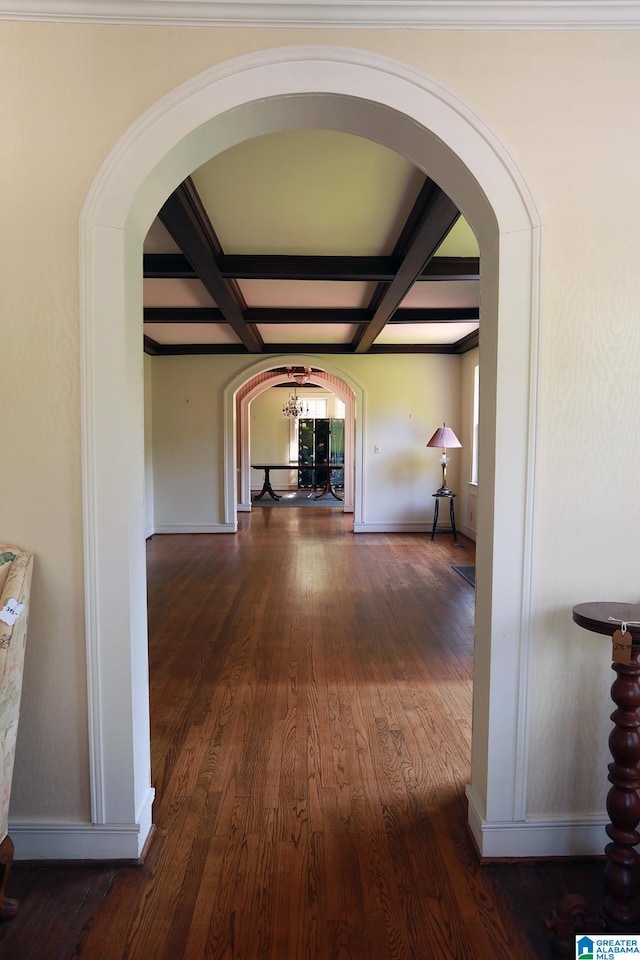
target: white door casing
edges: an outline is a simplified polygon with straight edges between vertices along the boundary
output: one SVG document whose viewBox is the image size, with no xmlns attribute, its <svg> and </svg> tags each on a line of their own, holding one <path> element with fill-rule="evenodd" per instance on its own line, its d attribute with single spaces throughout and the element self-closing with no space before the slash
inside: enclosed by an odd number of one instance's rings
<svg viewBox="0 0 640 960">
<path fill-rule="evenodd" d="M 362 51 L 322 46 L 294 46 L 260 52 L 220 64 L 175 89 L 136 121 L 112 151 L 92 185 L 81 215 L 81 292 L 84 526 L 92 823 L 101 832 L 101 855 L 138 856 L 151 829 L 153 792 L 150 781 L 144 513 L 142 306 L 142 241 L 165 197 L 194 169 L 219 152 L 251 136 L 299 127 L 323 127 L 368 137 L 400 153 L 428 173 L 455 202 L 476 233 L 481 251 L 481 406 L 480 461 L 483 481 L 479 493 L 477 543 L 476 649 L 470 818 L 480 850 L 503 829 L 508 846 L 509 827 L 525 820 L 526 724 L 534 455 L 535 450 L 540 221 L 528 189 L 510 154 L 483 121 L 453 94 L 406 65 Z M 82 855 L 91 856 L 89 841 Z"/>
</svg>

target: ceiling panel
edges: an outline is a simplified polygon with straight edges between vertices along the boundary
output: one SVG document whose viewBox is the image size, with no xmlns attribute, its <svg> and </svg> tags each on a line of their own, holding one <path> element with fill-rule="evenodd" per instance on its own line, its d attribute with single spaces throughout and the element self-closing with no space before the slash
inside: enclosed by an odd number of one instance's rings
<svg viewBox="0 0 640 960">
<path fill-rule="evenodd" d="M 467 221 L 462 216 L 460 218 L 438 249 L 437 256 L 478 257 L 480 252 L 476 237 Z"/>
<path fill-rule="evenodd" d="M 427 324 L 413 323 L 388 324 L 376 340 L 376 344 L 453 344 L 477 330 L 478 322 L 453 322 L 451 323 L 431 323 Z"/>
<path fill-rule="evenodd" d="M 200 324 L 186 323 L 182 324 L 164 323 L 144 323 L 144 334 L 160 344 L 197 344 L 202 343 L 223 345 L 240 343 L 239 339 L 229 325 L 204 323 Z"/>
<path fill-rule="evenodd" d="M 181 251 L 178 245 L 173 239 L 159 219 L 156 218 L 150 228 L 145 239 L 144 246 L 145 253 L 172 253 Z"/>
<path fill-rule="evenodd" d="M 210 307 L 214 305 L 213 300 L 202 283 L 198 280 L 164 279 L 145 279 L 143 291 L 144 307 Z"/>
<path fill-rule="evenodd" d="M 479 281 L 446 281 L 438 282 L 418 281 L 410 290 L 400 305 L 404 308 L 417 308 L 422 307 L 437 308 L 474 307 L 478 306 L 480 292 Z"/>
<path fill-rule="evenodd" d="M 356 325 L 335 323 L 329 324 L 318 323 L 302 325 L 294 324 L 276 324 L 258 325 L 261 334 L 266 343 L 280 344 L 282 343 L 301 344 L 307 343 L 328 344 L 336 343 L 345 345 L 349 344 L 356 330 Z"/>
<path fill-rule="evenodd" d="M 340 308 L 365 308 L 375 289 L 375 284 L 368 284 L 357 282 L 329 281 L 300 281 L 242 280 L 237 282 L 249 307 L 262 306 L 266 307 L 311 308 L 329 307 Z"/>
<path fill-rule="evenodd" d="M 369 140 L 340 132 L 321 130 L 293 130 L 248 140 L 218 155 L 191 175 L 207 210 L 211 212 L 217 235 L 226 253 L 316 254 L 369 255 L 390 254 L 424 180 L 424 175 L 398 154 Z"/>
</svg>

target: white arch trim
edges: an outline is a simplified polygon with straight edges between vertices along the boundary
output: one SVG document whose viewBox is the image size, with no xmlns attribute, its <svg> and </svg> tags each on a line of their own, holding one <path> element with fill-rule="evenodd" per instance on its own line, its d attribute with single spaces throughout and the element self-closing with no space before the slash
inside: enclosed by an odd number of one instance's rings
<svg viewBox="0 0 640 960">
<path fill-rule="evenodd" d="M 526 811 L 526 710 L 533 470 L 535 446 L 539 261 L 539 218 L 521 173 L 497 137 L 470 108 L 433 81 L 395 61 L 344 48 L 301 46 L 265 51 L 221 64 L 174 90 L 135 122 L 109 156 L 91 188 L 81 218 L 81 298 L 85 570 L 92 821 L 115 856 L 138 855 L 151 829 L 152 792 L 150 781 L 143 502 L 143 385 L 140 331 L 142 310 L 141 245 L 148 226 L 169 192 L 198 165 L 234 143 L 267 131 L 321 126 L 362 135 L 397 150 L 432 176 L 457 204 L 476 232 L 482 253 L 482 359 L 480 459 L 483 483 L 479 492 L 477 630 L 470 819 L 480 850 L 487 855 L 529 853 L 522 829 Z M 87 848 L 68 855 L 92 855 Z"/>
<path fill-rule="evenodd" d="M 242 456 L 243 470 L 241 479 L 242 503 L 250 505 L 250 464 L 248 419 L 250 402 L 266 390 L 281 383 L 291 383 L 286 374 L 277 374 L 267 380 L 261 380 L 241 397 L 239 404 L 234 401 L 239 391 L 260 374 L 284 365 L 299 366 L 312 365 L 315 369 L 313 376 L 314 382 L 323 383 L 345 403 L 345 507 L 350 509 L 354 504 L 354 486 L 358 492 L 355 505 L 356 523 L 360 520 L 362 509 L 362 440 L 360 436 L 357 447 L 355 430 L 356 410 L 362 411 L 364 406 L 364 392 L 360 384 L 333 364 L 322 359 L 306 355 L 287 355 L 259 362 L 233 379 L 224 391 L 225 431 L 225 516 L 228 522 L 234 522 L 237 509 L 237 481 L 236 445 L 238 434 L 234 414 L 240 418 L 240 441 L 242 445 Z"/>
</svg>

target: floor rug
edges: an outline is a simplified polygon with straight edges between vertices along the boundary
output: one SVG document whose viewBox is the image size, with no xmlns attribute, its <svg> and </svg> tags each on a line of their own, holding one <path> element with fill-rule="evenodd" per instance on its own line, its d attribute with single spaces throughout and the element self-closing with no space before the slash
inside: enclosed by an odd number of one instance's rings
<svg viewBox="0 0 640 960">
<path fill-rule="evenodd" d="M 475 587 L 475 566 L 453 566 L 452 569 L 462 576 L 468 583 Z"/>
</svg>

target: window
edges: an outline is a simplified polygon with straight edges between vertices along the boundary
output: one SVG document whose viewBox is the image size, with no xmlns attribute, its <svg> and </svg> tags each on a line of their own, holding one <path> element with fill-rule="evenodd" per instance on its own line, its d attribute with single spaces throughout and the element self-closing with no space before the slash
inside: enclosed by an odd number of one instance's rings
<svg viewBox="0 0 640 960">
<path fill-rule="evenodd" d="M 321 419 L 327 417 L 327 400 L 318 398 L 314 399 L 309 399 L 303 398 L 305 409 L 304 416 L 311 419 Z"/>
</svg>

